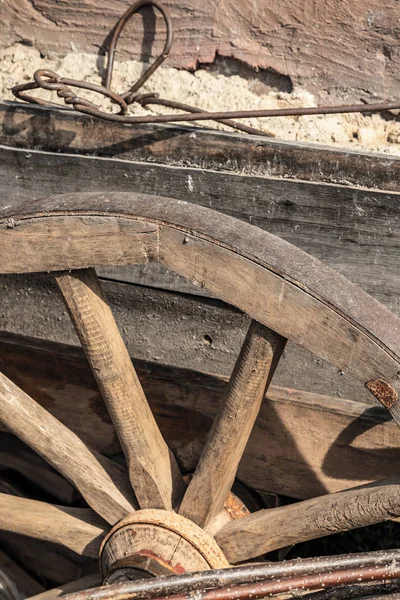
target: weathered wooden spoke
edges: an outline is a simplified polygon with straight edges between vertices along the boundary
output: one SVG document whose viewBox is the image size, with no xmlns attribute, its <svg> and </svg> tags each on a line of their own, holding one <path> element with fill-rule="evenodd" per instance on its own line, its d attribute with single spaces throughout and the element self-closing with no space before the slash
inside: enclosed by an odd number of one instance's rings
<svg viewBox="0 0 400 600">
<path fill-rule="evenodd" d="M 256 322 L 252 321 L 231 377 L 225 398 L 215 420 L 204 449 L 179 511 L 183 515 L 204 527 L 222 510 L 233 483 L 239 463 L 256 419 L 262 402 L 286 342 L 282 337 Z"/>
<path fill-rule="evenodd" d="M 0 372 L 0 421 L 13 433 L 33 449 L 71 482 L 81 493 L 91 507 L 108 522 L 112 524 L 134 510 L 134 501 L 124 469 L 119 465 L 91 450 L 71 431 Z"/>
<path fill-rule="evenodd" d="M 400 516 L 400 477 L 361 487 L 319 497 L 279 508 L 259 511 L 225 526 L 215 537 L 230 561 L 234 563 L 246 560 L 285 546 L 381 522 Z"/>
<path fill-rule="evenodd" d="M 174 457 L 162 437 L 146 399 L 143 390 L 110 309 L 102 291 L 101 285 L 93 268 L 58 274 L 56 279 L 64 298 L 76 330 L 111 415 L 128 463 L 130 478 L 141 508 L 154 508 L 171 509 L 180 501 L 184 488 L 180 473 Z"/>
<path fill-rule="evenodd" d="M 223 524 L 220 518 L 233 481 L 250 436 L 260 408 L 287 339 L 349 374 L 369 389 L 400 425 L 400 321 L 396 316 L 351 283 L 310 256 L 266 232 L 202 208 L 167 199 L 121 194 L 79 194 L 50 198 L 0 219 L 1 273 L 53 272 L 115 427 L 128 463 L 130 483 L 120 478 L 119 467 L 90 450 L 81 440 L 4 376 L 0 374 L 0 421 L 71 481 L 97 513 L 114 525 L 102 545 L 100 561 L 104 580 L 112 582 L 117 567 L 143 569 L 153 575 L 201 569 L 243 561 L 284 546 L 400 516 L 400 480 L 388 480 L 270 510 L 263 510 Z M 195 472 L 185 493 L 177 463 L 161 435 L 94 270 L 94 266 L 136 264 L 155 260 L 251 316 L 252 322 L 212 427 L 209 420 L 216 397 L 209 401 L 202 433 L 209 434 L 201 453 L 197 447 L 188 470 Z M 50 513 L 63 522 L 62 533 L 46 533 L 47 517 L 37 503 L 16 499 L 8 525 L 3 516 L 10 501 L 0 499 L 0 527 L 72 545 L 64 536 L 69 527 L 85 532 L 73 542 L 75 551 L 92 551 L 105 529 L 86 520 L 87 510 L 77 525 L 70 524 L 77 513 L 51 506 Z M 141 507 L 137 512 L 129 494 L 131 483 Z M 28 513 L 40 516 L 38 524 L 30 524 Z M 28 502 L 24 517 L 19 518 L 21 502 Z M 109 450 L 109 443 L 103 439 L 97 448 Z M 181 390 L 171 395 L 178 399 Z M 115 452 L 120 447 L 113 439 Z"/>
<path fill-rule="evenodd" d="M 22 498 L 0 493 L 0 530 L 7 531 L 63 545 L 81 555 L 97 558 L 102 540 L 108 529 L 107 524 L 90 509 L 56 506 L 42 502 Z"/>
</svg>

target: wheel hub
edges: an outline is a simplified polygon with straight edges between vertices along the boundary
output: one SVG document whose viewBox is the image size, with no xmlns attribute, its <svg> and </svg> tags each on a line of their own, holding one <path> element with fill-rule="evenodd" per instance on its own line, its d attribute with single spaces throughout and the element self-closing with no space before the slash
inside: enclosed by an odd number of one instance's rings
<svg viewBox="0 0 400 600">
<path fill-rule="evenodd" d="M 113 527 L 103 542 L 100 554 L 100 566 L 104 583 L 114 583 L 141 578 L 178 574 L 228 567 L 229 564 L 213 537 L 191 521 L 173 512 L 155 509 L 143 509 L 132 514 L 123 519 Z"/>
</svg>

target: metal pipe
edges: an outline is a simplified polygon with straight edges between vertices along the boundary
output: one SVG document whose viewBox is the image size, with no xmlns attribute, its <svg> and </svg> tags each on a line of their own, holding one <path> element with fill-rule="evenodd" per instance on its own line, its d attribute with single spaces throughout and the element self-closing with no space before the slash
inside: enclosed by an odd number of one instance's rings
<svg viewBox="0 0 400 600">
<path fill-rule="evenodd" d="M 87 595 L 75 596 L 70 600 L 85 600 L 89 599 L 108 600 L 118 593 L 118 599 L 147 600 L 170 596 L 177 600 L 177 596 L 184 596 L 188 590 L 194 594 L 223 589 L 241 588 L 245 585 L 265 584 L 265 582 L 276 583 L 277 580 L 293 581 L 302 576 L 309 577 L 327 575 L 336 575 L 336 582 L 341 573 L 352 573 L 354 578 L 361 569 L 363 573 L 372 573 L 371 569 L 378 569 L 380 574 L 390 571 L 397 572 L 400 564 L 400 550 L 391 550 L 366 553 L 308 559 L 297 559 L 274 564 L 268 563 L 251 564 L 243 566 L 161 578 L 150 580 L 134 581 L 107 588 L 100 588 Z M 332 585 L 339 585 L 333 581 Z"/>
</svg>

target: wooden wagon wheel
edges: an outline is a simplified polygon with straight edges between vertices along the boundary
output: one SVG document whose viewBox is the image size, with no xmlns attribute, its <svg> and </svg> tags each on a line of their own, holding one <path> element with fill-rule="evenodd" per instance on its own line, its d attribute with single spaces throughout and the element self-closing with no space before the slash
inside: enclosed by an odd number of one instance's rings
<svg viewBox="0 0 400 600">
<path fill-rule="evenodd" d="M 91 508 L 66 508 L 0 494 L 0 529 L 62 544 L 83 555 L 100 558 L 102 577 L 110 583 L 123 577 L 202 570 L 238 563 L 291 544 L 400 516 L 400 479 L 380 482 L 274 509 L 267 509 L 227 522 L 224 507 L 258 410 L 288 338 L 363 382 L 400 424 L 398 395 L 400 384 L 400 319 L 353 284 L 312 257 L 264 231 L 208 209 L 165 198 L 123 193 L 86 193 L 52 197 L 0 218 L 0 273 L 53 272 L 120 439 L 128 470 L 98 454 L 6 377 L 0 373 L 0 421 L 51 464 L 79 490 Z M 253 319 L 230 379 L 225 396 L 189 485 L 185 483 L 176 461 L 158 429 L 93 267 L 144 263 L 157 261 L 247 313 Z"/>
</svg>

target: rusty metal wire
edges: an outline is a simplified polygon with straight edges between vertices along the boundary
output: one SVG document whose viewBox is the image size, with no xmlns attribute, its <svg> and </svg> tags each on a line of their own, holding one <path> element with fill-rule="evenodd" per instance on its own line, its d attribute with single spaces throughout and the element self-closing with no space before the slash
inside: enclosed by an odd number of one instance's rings
<svg viewBox="0 0 400 600">
<path fill-rule="evenodd" d="M 120 106 L 120 115 L 127 114 L 128 106 L 123 98 L 109 89 L 89 82 L 80 81 L 68 78 L 63 78 L 53 71 L 47 70 L 37 70 L 34 74 L 34 81 L 26 84 L 21 84 L 12 88 L 13 94 L 19 99 L 44 106 L 60 106 L 54 103 L 50 103 L 44 99 L 29 95 L 24 94 L 25 91 L 40 88 L 51 91 L 55 91 L 59 97 L 64 99 L 65 104 L 70 105 L 76 110 L 80 111 L 84 108 L 91 110 L 98 110 L 98 106 L 84 98 L 78 96 L 69 88 L 72 87 L 94 91 L 107 97 Z"/>
<path fill-rule="evenodd" d="M 140 0 L 127 9 L 127 10 L 122 16 L 115 27 L 109 46 L 105 80 L 105 87 L 110 90 L 114 64 L 114 56 L 117 43 L 122 31 L 131 17 L 147 5 L 160 11 L 164 19 L 166 26 L 166 39 L 163 51 L 133 86 L 121 96 L 126 100 L 127 104 L 132 104 L 135 100 L 135 95 L 137 92 L 149 78 L 160 66 L 165 61 L 171 50 L 173 42 L 173 27 L 171 18 L 169 12 L 161 3 L 156 0 Z"/>
<path fill-rule="evenodd" d="M 41 70 L 35 72 L 34 81 L 14 86 L 11 91 L 20 100 L 45 106 L 60 106 L 24 92 L 40 88 L 51 91 L 56 91 L 58 97 L 62 98 L 67 105 L 80 112 L 109 121 L 130 124 L 143 124 L 198 121 L 217 121 L 237 130 L 252 134 L 269 136 L 270 134 L 252 127 L 232 121 L 232 119 L 251 118 L 266 118 L 292 116 L 319 115 L 353 113 L 366 113 L 388 111 L 400 109 L 400 102 L 393 103 L 361 104 L 296 108 L 253 110 L 206 112 L 199 108 L 166 99 L 159 98 L 157 93 L 137 94 L 141 87 L 166 59 L 171 50 L 173 42 L 173 25 L 169 12 L 159 0 L 138 0 L 124 13 L 115 26 L 109 46 L 105 80 L 104 86 L 62 77 L 53 71 Z M 121 94 L 111 91 L 111 86 L 116 46 L 122 31 L 132 16 L 148 5 L 161 13 L 166 24 L 166 40 L 162 52 L 140 78 L 133 84 L 129 90 Z M 92 102 L 80 97 L 70 89 L 71 87 L 96 92 L 108 98 L 121 108 L 118 114 L 104 112 Z M 138 116 L 129 116 L 127 106 L 136 102 L 144 107 L 152 105 L 159 105 L 185 112 L 177 114 L 169 114 Z"/>
</svg>

